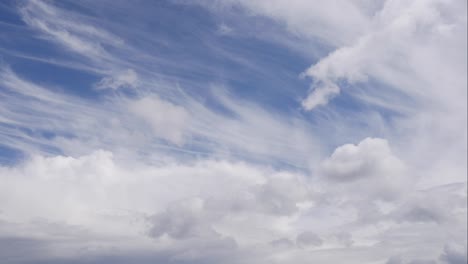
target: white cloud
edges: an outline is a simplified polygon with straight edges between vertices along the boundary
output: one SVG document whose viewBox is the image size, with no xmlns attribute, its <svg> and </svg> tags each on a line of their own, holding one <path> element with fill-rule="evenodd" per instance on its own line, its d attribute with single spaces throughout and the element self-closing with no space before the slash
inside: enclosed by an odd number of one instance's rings
<svg viewBox="0 0 468 264">
<path fill-rule="evenodd" d="M 100 151 L 77 158 L 61 156 L 47 158 L 37 157 L 17 168 L 2 168 L 2 200 L 10 202 L 2 206 L 2 220 L 15 223 L 25 223 L 36 234 L 56 238 L 51 232 L 32 222 L 37 218 L 85 228 L 100 238 L 95 240 L 97 244 L 108 244 L 126 250 L 130 248 L 129 243 L 146 248 L 145 240 L 153 225 L 156 244 L 180 258 L 198 259 L 217 252 L 222 252 L 244 257 L 253 253 L 238 253 L 247 248 L 269 247 L 271 241 L 286 237 L 293 238 L 297 233 L 310 227 L 323 228 L 320 234 L 324 248 L 335 247 L 339 252 L 331 263 L 338 261 L 348 254 L 343 248 L 345 242 L 333 245 L 337 230 L 346 230 L 353 238 L 353 246 L 368 247 L 369 236 L 377 242 L 384 229 L 370 235 L 362 230 L 371 229 L 372 225 L 394 219 L 411 226 L 420 224 L 407 217 L 404 209 L 419 204 L 418 199 L 393 203 L 389 209 L 394 212 L 387 217 L 379 204 L 371 210 L 375 198 L 394 198 L 406 190 L 411 190 L 413 177 L 402 181 L 400 175 L 403 163 L 391 150 L 388 142 L 384 139 L 368 138 L 357 144 L 347 144 L 337 148 L 324 162 L 314 182 L 304 175 L 298 175 L 244 164 L 202 160 L 193 164 L 171 163 L 155 166 L 139 163 L 126 165 L 126 159 L 134 160 L 134 154 L 123 157 Z M 291 247 L 282 246 L 271 252 L 266 248 L 253 263 L 258 263 L 269 256 L 296 260 L 298 264 L 308 259 L 320 259 L 320 253 L 291 253 Z M 144 97 L 149 105 L 141 109 L 148 115 L 141 118 L 151 128 L 155 103 L 165 113 L 186 113 L 176 105 L 153 97 Z M 457 231 L 463 223 L 463 210 L 455 217 L 462 222 L 448 222 L 437 229 L 443 235 L 449 223 Z M 444 219 L 455 219 L 454 212 L 467 207 L 461 204 L 453 209 L 437 211 Z M 377 254 L 371 246 L 362 252 L 364 260 L 376 254 L 385 258 L 390 246 Z M 254 110 L 233 105 L 233 109 L 245 115 L 246 121 Z M 40 96 L 41 87 L 21 85 L 21 89 L 35 89 L 33 94 Z M 432 199 L 439 199 L 454 191 L 450 189 L 435 194 Z M 445 204 L 456 204 L 462 198 L 436 204 L 436 209 Z M 184 201 L 195 201 L 195 207 L 183 207 Z M 355 223 L 355 211 L 365 220 Z M 126 237 L 127 242 L 114 242 L 116 237 Z M 452 239 L 437 236 L 441 244 Z M 187 128 L 167 125 L 173 129 L 182 129 L 181 136 Z M 423 235 L 416 243 L 426 246 Z M 17 189 L 27 191 L 29 196 L 23 196 Z M 72 101 L 58 98 L 59 102 L 77 103 Z M 399 235 L 403 235 L 409 231 L 397 229 Z M 164 134 L 151 130 L 157 136 L 163 138 Z M 77 252 L 73 248 L 63 254 Z M 77 247 L 83 243 L 78 240 Z M 429 200 L 423 196 L 422 201 Z M 106 251 L 95 249 L 101 253 Z"/>
<path fill-rule="evenodd" d="M 320 171 L 330 184 L 341 191 L 348 190 L 346 195 L 352 196 L 356 195 L 365 197 L 369 196 L 384 199 L 393 199 L 408 190 L 414 184 L 414 180 L 408 176 L 404 163 L 397 157 L 392 152 L 387 141 L 383 139 L 375 138 L 366 138 L 356 145 L 348 144 L 338 147 L 329 158 L 325 159 L 322 163 Z"/>
<path fill-rule="evenodd" d="M 340 93 L 340 89 L 339 88 L 336 84 L 332 83 L 328 83 L 317 87 L 302 101 L 302 107 L 307 110 L 311 110 L 316 107 L 326 105 L 331 98 L 338 95 Z"/>
<path fill-rule="evenodd" d="M 51 38 L 58 43 L 71 50 L 86 57 L 97 60 L 102 59 L 109 58 L 109 53 L 102 47 L 102 43 L 109 45 L 118 46 L 123 44 L 122 40 L 110 33 L 83 22 L 71 12 L 67 12 L 41 0 L 33 0 L 21 5 L 20 12 L 23 20 L 32 27 L 38 30 L 46 36 Z"/>
<path fill-rule="evenodd" d="M 151 97 L 145 97 L 129 103 L 129 110 L 136 115 L 144 120 L 149 126 L 157 137 L 160 137 L 174 144 L 180 145 L 183 144 L 184 138 L 184 129 L 189 125 L 190 119 L 189 113 L 182 107 L 163 100 L 155 96 Z"/>
<path fill-rule="evenodd" d="M 208 96 L 217 104 L 214 108 L 199 95 L 194 96 L 158 79 L 157 68 L 142 49 L 129 47 L 118 37 L 100 28 L 97 21 L 54 6 L 50 2 L 30 1 L 21 6 L 21 15 L 27 26 L 85 59 L 102 79 L 94 87 L 115 90 L 113 95 L 94 102 L 51 90 L 56 88 L 26 80 L 4 67 L 0 70 L 1 114 L 0 141 L 27 154 L 24 162 L 0 169 L 0 245 L 16 240 L 30 253 L 29 257 L 70 258 L 100 255 L 150 256 L 150 262 L 201 263 L 338 263 L 410 263 L 431 263 L 437 259 L 450 264 L 466 261 L 466 181 L 466 3 L 451 1 L 360 1 L 312 1 L 234 1 L 254 15 L 265 15 L 281 23 L 306 46 L 315 49 L 318 42 L 332 50 L 302 74 L 312 78 L 311 92 L 302 103 L 303 109 L 315 111 L 305 116 L 299 111 L 283 112 L 270 109 L 251 101 L 223 93 L 223 87 L 214 87 Z M 331 106 L 325 107 L 330 99 L 345 93 L 371 109 L 358 114 L 352 111 L 343 113 Z M 218 33 L 236 36 L 242 32 L 229 20 L 229 25 L 236 29 L 235 34 L 221 24 Z M 131 97 L 119 89 L 123 87 L 133 88 Z M 139 41 L 153 44 L 156 40 L 150 37 Z M 251 68 L 268 74 L 268 69 L 258 69 L 255 65 Z M 201 85 L 194 80 L 187 89 Z M 42 131 L 51 132 L 51 137 L 41 136 Z M 343 82 L 348 90 L 339 90 Z M 373 109 L 376 104 L 386 110 Z"/>
<path fill-rule="evenodd" d="M 463 21 L 462 4 L 458 4 L 451 1 L 414 1 L 409 5 L 404 1 L 387 1 L 379 12 L 373 16 L 368 28 L 354 43 L 343 46 L 330 54 L 308 69 L 305 74 L 316 80 L 327 82 L 335 82 L 343 80 L 353 83 L 366 81 L 369 77 L 389 85 L 410 95 L 420 98 L 425 96 L 429 93 L 439 94 L 439 86 L 453 86 L 448 88 L 453 95 L 462 93 L 463 79 L 461 73 L 466 64 L 449 54 L 444 53 L 448 49 L 455 49 L 463 53 L 460 44 L 465 43 L 462 31 L 466 31 L 466 25 Z M 454 71 L 440 70 L 441 65 Z M 448 95 L 446 91 L 441 99 Z M 444 13 L 449 11 L 451 15 Z M 439 78 L 433 78 L 436 74 Z M 448 103 L 440 100 L 439 102 Z M 423 43 L 427 44 L 422 47 Z"/>
<path fill-rule="evenodd" d="M 99 243 L 117 246 L 123 250 L 131 250 L 132 244 L 144 246 L 148 237 L 153 238 L 157 248 L 166 248 L 175 258 L 185 258 L 189 247 L 200 252 L 189 258 L 203 259 L 205 255 L 216 254 L 223 248 L 229 251 L 236 250 L 237 244 L 246 251 L 249 244 L 245 244 L 251 234 L 242 232 L 240 226 L 248 227 L 258 217 L 258 213 L 268 219 L 258 231 L 266 246 L 273 233 L 283 232 L 275 225 L 274 216 L 268 214 L 277 212 L 239 210 L 229 207 L 229 203 L 215 203 L 223 206 L 218 207 L 207 204 L 208 200 L 221 201 L 228 199 L 236 199 L 236 194 L 247 191 L 266 199 L 268 194 L 257 188 L 263 182 L 269 182 L 270 177 L 283 179 L 283 184 L 291 186 L 289 190 L 294 193 L 304 187 L 288 183 L 290 178 L 265 168 L 242 164 L 217 161 L 202 161 L 192 165 L 170 164 L 158 167 L 129 163 L 115 158 L 110 152 L 98 151 L 89 155 L 75 158 L 60 156 L 47 158 L 38 156 L 15 168 L 0 167 L 2 221 L 17 224 L 22 223 L 29 231 L 28 238 L 52 241 L 66 235 L 59 230 L 49 230 L 35 223 L 36 218 L 46 222 L 79 227 L 87 230 L 88 235 L 83 238 L 76 237 L 74 249 L 85 246 L 89 237 L 95 237 Z M 252 200 L 255 209 L 264 207 L 262 200 Z M 14 237 L 23 235 L 17 227 L 10 235 Z M 71 254 L 68 250 L 58 254 Z M 35 204 L 34 208 L 30 208 L 31 203 Z"/>
<path fill-rule="evenodd" d="M 404 225 L 388 226 L 376 233 L 369 233 L 365 231 L 378 223 L 390 219 L 383 212 L 373 221 L 353 224 L 353 213 L 341 219 L 336 213 L 326 214 L 329 210 L 346 213 L 359 208 L 358 201 L 350 201 L 344 204 L 340 199 L 323 202 L 330 195 L 340 194 L 342 198 L 352 197 L 354 192 L 360 196 L 378 186 L 371 183 L 342 192 L 336 192 L 333 186 L 323 185 L 302 175 L 249 164 L 223 161 L 203 160 L 189 164 L 168 162 L 157 166 L 117 158 L 111 152 L 97 151 L 89 155 L 78 157 L 48 157 L 36 156 L 24 163 L 11 168 L 0 167 L 1 182 L 0 199 L 2 225 L 9 223 L 24 227 L 9 229 L 10 237 L 23 236 L 32 239 L 44 239 L 50 243 L 70 236 L 76 241 L 60 254 L 70 257 L 92 237 L 97 244 L 90 247 L 99 254 L 105 254 L 105 249 L 99 249 L 98 245 L 106 245 L 119 248 L 122 252 L 131 252 L 135 246 L 149 254 L 164 255 L 169 254 L 170 258 L 202 261 L 210 256 L 216 256 L 218 261 L 229 256 L 236 256 L 232 263 L 263 263 L 272 258 L 284 258 L 302 263 L 312 260 L 319 261 L 331 247 L 336 251 L 335 257 L 327 261 L 334 262 L 346 256 L 354 246 L 361 246 L 360 258 L 388 257 L 391 244 L 377 250 L 363 242 L 370 236 L 377 240 L 386 232 L 396 237 L 384 237 L 382 241 L 392 241 L 397 249 L 399 243 L 411 243 L 400 237 L 408 231 L 405 226 L 412 228 L 421 224 L 411 221 Z M 449 219 L 461 219 L 426 228 L 438 230 L 433 238 L 428 232 L 413 238 L 426 250 L 425 239 L 439 239 L 441 244 L 451 240 L 444 237 L 447 226 L 456 231 L 463 223 L 463 193 L 452 188 L 430 191 L 431 199 L 449 197 L 446 193 L 461 193 L 441 203 L 457 205 L 450 209 L 438 212 Z M 347 145 L 346 152 L 355 152 L 355 157 L 368 156 L 385 157 L 389 156 L 387 143 L 380 139 L 368 139 L 357 145 Z M 395 202 L 390 216 L 403 212 L 406 204 L 414 203 L 409 196 L 409 203 Z M 64 226 L 63 231 L 45 228 L 34 219 L 41 219 L 47 223 L 56 223 Z M 69 226 L 86 229 L 88 233 L 85 237 L 76 237 Z M 292 247 L 288 241 L 295 236 L 299 247 Z M 348 230 L 338 235 L 336 230 Z M 28 230 L 25 236 L 23 229 Z"/>
<path fill-rule="evenodd" d="M 166 234 L 170 237 L 176 239 L 185 239 L 193 237 L 197 237 L 216 236 L 217 234 L 209 225 L 208 221 L 204 218 L 203 213 L 204 201 L 200 199 L 191 199 L 187 200 L 181 201 L 167 208 L 165 212 L 152 216 L 150 220 L 151 222 L 151 227 L 148 234 L 152 237 L 158 238 Z"/>
<path fill-rule="evenodd" d="M 153 158 L 162 159 L 160 154 L 164 149 L 153 139 L 160 139 L 174 144 L 174 150 L 189 153 L 225 157 L 244 157 L 261 161 L 276 160 L 291 166 L 306 168 L 311 160 L 317 158 L 310 150 L 318 148 L 310 126 L 298 117 L 288 117 L 282 114 L 268 112 L 252 102 L 241 101 L 234 97 L 218 93 L 213 95 L 216 99 L 231 114 L 223 114 L 206 106 L 201 102 L 182 93 L 164 100 L 156 93 L 139 91 L 140 96 L 135 99 L 108 98 L 106 103 L 90 102 L 78 97 L 50 91 L 48 87 L 34 83 L 19 76 L 8 68 L 2 68 L 0 83 L 6 88 L 14 92 L 5 95 L 8 100 L 2 105 L 5 122 L 12 125 L 26 127 L 35 131 L 46 131 L 53 130 L 58 135 L 49 139 L 36 137 L 18 132 L 9 132 L 4 128 L 5 142 L 11 143 L 11 147 L 30 153 L 45 151 L 40 146 L 49 146 L 65 154 L 74 155 L 84 154 L 95 149 L 103 148 L 134 157 L 136 152 L 154 153 Z M 187 141 L 197 150 L 180 149 Z M 7 137 L 8 133 L 16 133 L 16 137 Z M 43 120 L 56 120 L 51 123 Z M 31 115 L 32 111 L 40 115 Z"/>
<path fill-rule="evenodd" d="M 219 1 L 214 4 L 221 9 L 228 5 L 233 5 L 240 4 L 253 14 L 267 16 L 285 24 L 290 31 L 299 35 L 304 35 L 310 38 L 317 38 L 323 41 L 337 45 L 347 43 L 352 40 L 368 27 L 369 16 L 373 14 L 373 4 L 367 5 L 358 1 L 330 1 L 324 2 L 296 0 L 286 2 L 282 1 L 271 1 L 267 3 L 263 1 L 232 0 L 223 2 Z M 348 11 L 345 13 L 340 11 L 344 9 Z"/>
<path fill-rule="evenodd" d="M 325 3 L 314 1 L 275 1 L 266 3 L 262 1 L 247 1 L 235 0 L 227 3 L 241 5 L 251 13 L 271 18 L 285 25 L 291 34 L 311 37 L 306 41 L 313 47 L 319 39 L 332 50 L 327 56 L 321 58 L 302 74 L 312 78 L 314 84 L 308 96 L 303 101 L 303 108 L 309 111 L 319 105 L 324 105 L 340 91 L 340 84 L 346 82 L 356 86 L 369 80 L 375 80 L 388 86 L 386 89 L 380 85 L 374 89 L 383 90 L 373 93 L 373 100 L 385 101 L 383 96 L 388 88 L 398 90 L 418 100 L 427 100 L 428 94 L 431 99 L 443 104 L 454 101 L 461 106 L 465 105 L 457 97 L 466 97 L 466 80 L 465 76 L 466 68 L 466 25 L 466 2 L 433 0 L 427 1 L 414 1 L 409 4 L 405 1 L 329 1 Z M 350 93 L 355 93 L 358 88 L 348 87 Z M 218 2 L 218 6 L 225 6 Z M 344 14 L 341 10 L 348 10 Z"/>
<path fill-rule="evenodd" d="M 109 89 L 130 88 L 136 88 L 138 84 L 138 77 L 137 73 L 133 70 L 132 69 L 128 69 L 126 70 L 116 74 L 115 76 L 105 77 L 99 81 L 96 85 L 97 90 L 98 89 L 104 89 L 111 88 Z"/>
<path fill-rule="evenodd" d="M 356 145 L 348 144 L 338 147 L 329 158 L 324 161 L 322 167 L 323 173 L 332 180 L 341 181 L 350 181 L 357 180 L 361 178 L 375 177 L 379 177 L 382 172 L 391 173 L 397 173 L 402 169 L 403 165 L 401 161 L 392 154 L 387 141 L 383 139 L 375 138 L 367 138 Z"/>
</svg>

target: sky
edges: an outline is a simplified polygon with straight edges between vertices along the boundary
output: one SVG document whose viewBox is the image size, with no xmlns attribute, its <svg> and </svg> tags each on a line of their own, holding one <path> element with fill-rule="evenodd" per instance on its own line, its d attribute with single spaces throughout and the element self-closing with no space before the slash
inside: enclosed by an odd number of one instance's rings
<svg viewBox="0 0 468 264">
<path fill-rule="evenodd" d="M 4 264 L 104 264 L 117 263 L 206 264 L 215 263 L 238 264 L 327 263 L 372 264 L 467 264 L 467 2 L 462 0 L 268 0 L 163 0 L 159 1 L 89 0 L 6 0 L 0 2 L 0 258 Z"/>
</svg>

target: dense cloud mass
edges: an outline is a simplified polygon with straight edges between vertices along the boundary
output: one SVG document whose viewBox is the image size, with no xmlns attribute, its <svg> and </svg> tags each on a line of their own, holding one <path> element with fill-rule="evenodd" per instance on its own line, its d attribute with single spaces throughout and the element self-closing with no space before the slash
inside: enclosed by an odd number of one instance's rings
<svg viewBox="0 0 468 264">
<path fill-rule="evenodd" d="M 29 0 L 0 2 L 0 262 L 8 264 L 57 263 L 139 263 L 256 263 L 467 264 L 467 2 L 454 0 L 309 1 L 252 0 L 80 1 Z"/>
</svg>

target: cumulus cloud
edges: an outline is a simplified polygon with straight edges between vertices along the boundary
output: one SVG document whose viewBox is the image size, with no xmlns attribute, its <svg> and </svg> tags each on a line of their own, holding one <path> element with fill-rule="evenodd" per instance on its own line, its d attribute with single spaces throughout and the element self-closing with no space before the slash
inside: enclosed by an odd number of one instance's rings
<svg viewBox="0 0 468 264">
<path fill-rule="evenodd" d="M 348 144 L 336 148 L 329 158 L 326 159 L 322 162 L 320 171 L 325 178 L 333 185 L 349 184 L 345 188 L 350 188 L 353 193 L 360 193 L 352 190 L 362 188 L 366 191 L 359 192 L 365 196 L 379 197 L 383 199 L 393 199 L 403 192 L 407 186 L 412 184 L 412 180 L 406 176 L 404 163 L 392 153 L 388 143 L 385 139 L 373 138 L 366 138 L 356 145 Z"/>
<path fill-rule="evenodd" d="M 239 249 L 246 250 L 253 245 L 264 245 L 290 228 L 288 222 L 277 221 L 276 213 L 293 213 L 264 204 L 270 194 L 272 200 L 277 200 L 278 193 L 274 189 L 284 185 L 295 202 L 302 202 L 305 182 L 298 184 L 296 178 L 276 173 L 270 176 L 271 169 L 248 165 L 214 161 L 207 163 L 203 161 L 189 166 L 177 164 L 167 164 L 161 167 L 155 167 L 118 160 L 109 151 L 97 151 L 89 155 L 74 158 L 62 156 L 50 157 L 35 156 L 17 168 L 0 167 L 2 208 L 1 220 L 13 223 L 24 223 L 23 228 L 13 228 L 12 237 L 25 236 L 29 239 L 46 239 L 41 245 L 54 242 L 62 236 L 72 236 L 75 240 L 73 248 L 59 252 L 67 257 L 73 257 L 76 249 L 87 245 L 88 237 L 96 237 L 96 243 L 113 244 L 124 251 L 133 250 L 133 245 L 139 245 L 151 254 L 169 254 L 178 259 L 200 259 L 223 252 L 233 252 Z M 45 228 L 34 219 L 45 217 L 49 222 L 86 229 L 86 237 L 76 237 L 67 229 Z M 252 209 L 239 210 L 230 206 L 237 199 L 235 195 L 248 191 L 256 198 L 250 201 Z M 147 237 L 152 238 L 157 248 L 147 248 Z M 259 236 L 251 242 L 250 236 L 253 231 Z M 34 210 L 28 207 L 31 203 L 35 204 Z M 21 186 L 22 192 L 14 191 Z M 270 178 L 275 183 L 268 183 Z M 23 229 L 29 233 L 22 233 Z M 165 253 L 158 253 L 162 249 Z M 257 224 L 262 226 L 259 230 Z"/>
<path fill-rule="evenodd" d="M 399 171 L 404 166 L 399 159 L 393 155 L 386 140 L 377 138 L 366 138 L 357 145 L 348 144 L 338 147 L 329 158 L 324 161 L 322 166 L 324 174 L 332 180 L 343 181 L 352 181 L 364 178 L 376 176 L 381 172 Z"/>
<path fill-rule="evenodd" d="M 419 96 L 415 89 L 423 89 L 430 93 L 437 93 L 437 85 L 424 85 L 428 80 L 434 81 L 433 74 L 439 71 L 433 64 L 426 64 L 427 60 L 423 57 L 428 55 L 432 59 L 441 58 L 440 62 L 450 68 L 457 67 L 459 61 L 449 56 L 443 56 L 444 52 L 448 46 L 454 47 L 456 39 L 461 40 L 460 32 L 466 28 L 462 18 L 464 14 L 456 9 L 458 4 L 449 2 L 431 1 L 416 1 L 409 5 L 401 1 L 387 1 L 382 7 L 372 18 L 371 26 L 351 44 L 343 46 L 330 54 L 308 69 L 305 74 L 315 80 L 337 83 L 340 79 L 353 83 L 366 81 L 370 77 L 374 78 L 406 93 Z M 447 83 L 452 73 L 443 71 L 444 78 L 435 83 Z M 424 49 L 419 48 L 421 43 L 428 39 L 432 43 Z M 452 16 L 446 16 L 442 10 L 451 10 Z M 403 57 L 411 58 L 409 64 L 404 62 Z M 458 89 L 463 84 L 459 83 L 454 89 Z M 315 97 L 313 91 L 309 97 Z M 416 77 L 411 71 L 417 72 Z M 460 68 L 453 69 L 458 72 Z M 463 8 L 461 3 L 459 8 Z"/>
<path fill-rule="evenodd" d="M 138 245 L 155 258 L 166 257 L 179 261 L 207 261 L 211 258 L 218 260 L 234 255 L 233 263 L 261 263 L 271 256 L 277 258 L 288 256 L 302 263 L 307 259 L 320 259 L 321 253 L 301 253 L 303 249 L 328 247 L 338 238 L 338 246 L 337 261 L 347 254 L 343 247 L 350 248 L 365 245 L 366 237 L 373 236 L 367 232 L 367 222 L 351 229 L 347 218 L 337 218 L 335 213 L 326 214 L 335 207 L 347 214 L 348 210 L 332 200 L 325 204 L 315 200 L 318 194 L 311 195 L 312 184 L 301 176 L 283 172 L 275 172 L 268 168 L 245 164 L 216 161 L 203 161 L 190 165 L 169 163 L 162 166 L 152 166 L 119 160 L 110 152 L 98 151 L 89 155 L 78 157 L 36 157 L 15 168 L 1 167 L 0 172 L 2 183 L 1 193 L 2 219 L 12 223 L 24 223 L 22 228 L 9 228 L 11 237 L 23 235 L 32 239 L 45 238 L 47 247 L 55 247 L 54 241 L 65 235 L 74 237 L 76 246 L 62 252 L 64 256 L 73 257 L 76 249 L 86 245 L 88 237 L 96 237 L 95 242 L 115 247 L 125 252 Z M 84 237 L 77 237 L 67 229 L 50 229 L 38 224 L 35 219 L 45 216 L 49 221 L 85 229 L 87 233 Z M 406 231 L 396 228 L 387 230 L 396 234 L 396 238 L 385 238 L 391 241 L 399 241 Z M 305 227 L 316 224 L 325 234 L 318 236 L 314 231 L 304 231 Z M 457 256 L 458 249 L 447 248 L 443 259 Z M 384 255 L 386 250 L 376 254 L 371 246 L 361 257 L 365 258 L 375 254 Z M 346 228 L 351 232 L 336 233 L 336 228 Z M 452 210 L 459 210 L 465 207 L 461 204 Z M 336 219 L 344 221 L 342 225 L 336 225 Z M 16 191 L 19 187 L 28 195 Z M 35 204 L 34 211 L 30 207 L 31 202 Z M 437 229 L 442 232 L 442 227 L 430 226 Z M 288 238 L 296 236 L 295 243 Z M 296 253 L 289 255 L 297 245 Z M 325 192 L 334 191 L 326 186 Z M 96 249 L 101 255 L 106 251 Z M 258 248 L 255 254 L 250 248 Z M 442 190 L 434 190 L 434 195 Z M 453 228 L 458 229 L 457 224 L 453 224 Z M 254 256 L 252 262 L 247 261 Z"/>
<path fill-rule="evenodd" d="M 400 221 L 405 222 L 428 223 L 436 223 L 440 224 L 445 222 L 456 221 L 458 213 L 465 207 L 466 203 L 465 199 L 466 195 L 460 193 L 464 184 L 456 184 L 451 186 L 447 186 L 426 190 L 412 194 L 404 204 L 401 204 L 399 208 L 392 213 L 394 218 Z M 440 189 L 447 189 L 444 191 Z"/>
<path fill-rule="evenodd" d="M 207 219 L 204 219 L 203 213 L 203 200 L 197 199 L 190 199 L 192 200 L 183 201 L 167 208 L 165 212 L 150 217 L 151 227 L 149 231 L 149 235 L 156 238 L 160 237 L 165 234 L 174 239 L 184 239 L 192 237 L 214 236 L 216 234 L 209 225 Z"/>
<path fill-rule="evenodd" d="M 266 183 L 259 186 L 255 186 L 250 192 L 254 194 L 256 201 L 260 206 L 257 210 L 268 213 L 281 215 L 284 214 L 292 214 L 299 210 L 298 204 L 309 200 L 312 198 L 311 191 L 306 180 L 296 176 L 287 174 L 283 175 L 272 176 Z"/>
</svg>

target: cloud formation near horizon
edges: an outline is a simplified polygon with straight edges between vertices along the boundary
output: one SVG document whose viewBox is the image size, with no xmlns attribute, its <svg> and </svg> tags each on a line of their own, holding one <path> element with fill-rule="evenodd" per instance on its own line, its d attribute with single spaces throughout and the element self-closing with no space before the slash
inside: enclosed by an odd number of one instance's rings
<svg viewBox="0 0 468 264">
<path fill-rule="evenodd" d="M 195 2 L 182 0 L 152 1 L 61 1 L 31 0 L 0 3 L 0 99 L 0 257 L 4 263 L 257 263 L 360 263 L 404 264 L 425 263 L 458 264 L 467 262 L 467 23 L 466 2 L 453 0 L 317 1 L 204 0 Z"/>
</svg>

